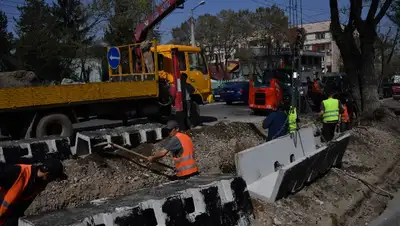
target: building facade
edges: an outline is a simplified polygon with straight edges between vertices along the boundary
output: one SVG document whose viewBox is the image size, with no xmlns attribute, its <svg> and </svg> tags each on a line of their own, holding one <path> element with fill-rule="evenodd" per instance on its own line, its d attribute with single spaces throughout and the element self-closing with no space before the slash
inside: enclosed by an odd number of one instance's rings
<svg viewBox="0 0 400 226">
<path fill-rule="evenodd" d="M 320 22 L 305 24 L 303 24 L 303 28 L 305 29 L 306 33 L 306 39 L 304 45 L 304 50 L 309 51 L 315 52 L 319 52 L 324 54 L 322 58 L 321 66 L 326 74 L 331 72 L 335 73 L 340 71 L 341 63 L 340 58 L 340 51 L 334 40 L 330 31 L 330 21 L 324 21 Z"/>
</svg>

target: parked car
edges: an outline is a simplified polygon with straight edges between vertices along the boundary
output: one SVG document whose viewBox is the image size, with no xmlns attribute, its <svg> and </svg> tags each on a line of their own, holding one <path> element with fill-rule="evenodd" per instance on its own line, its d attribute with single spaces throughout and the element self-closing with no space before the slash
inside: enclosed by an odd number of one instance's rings
<svg viewBox="0 0 400 226">
<path fill-rule="evenodd" d="M 223 84 L 223 86 L 219 89 L 217 89 L 213 98 L 217 101 L 218 98 L 218 100 L 226 102 L 226 104 L 230 105 L 234 102 L 242 102 L 247 104 L 248 103 L 249 93 L 249 82 L 247 81 L 240 81 L 236 82 L 230 82 Z"/>
<path fill-rule="evenodd" d="M 396 83 L 392 85 L 392 95 L 394 100 L 400 100 L 400 83 Z"/>
<path fill-rule="evenodd" d="M 219 88 L 216 88 L 212 90 L 213 94 L 214 102 L 219 102 L 223 101 L 221 97 L 221 92 L 223 91 L 222 87 L 217 87 Z"/>
</svg>

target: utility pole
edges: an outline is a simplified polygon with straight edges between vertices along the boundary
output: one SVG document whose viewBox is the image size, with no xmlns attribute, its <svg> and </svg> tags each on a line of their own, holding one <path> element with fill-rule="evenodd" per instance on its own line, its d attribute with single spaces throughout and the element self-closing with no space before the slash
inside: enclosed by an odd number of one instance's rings
<svg viewBox="0 0 400 226">
<path fill-rule="evenodd" d="M 196 46 L 195 40 L 194 23 L 194 10 L 200 6 L 205 4 L 206 3 L 205 1 L 201 1 L 201 2 L 191 9 L 191 44 L 193 47 Z"/>
</svg>

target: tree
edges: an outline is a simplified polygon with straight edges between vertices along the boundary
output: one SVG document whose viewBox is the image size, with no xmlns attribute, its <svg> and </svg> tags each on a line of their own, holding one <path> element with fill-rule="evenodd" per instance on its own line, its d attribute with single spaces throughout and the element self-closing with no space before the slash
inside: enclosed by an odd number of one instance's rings
<svg viewBox="0 0 400 226">
<path fill-rule="evenodd" d="M 125 45 L 131 43 L 134 39 L 134 33 L 139 24 L 143 23 L 147 17 L 153 10 L 153 1 L 149 0 L 134 1 L 130 0 L 103 0 L 105 1 L 109 1 L 109 4 L 105 4 L 112 13 L 110 16 L 108 26 L 106 30 L 104 35 L 104 39 L 108 44 L 113 45 Z M 147 39 L 160 38 L 160 33 L 154 28 L 148 35 Z"/>
<path fill-rule="evenodd" d="M 380 106 L 377 83 L 378 78 L 375 69 L 374 63 L 375 59 L 375 46 L 377 35 L 376 29 L 378 24 L 385 15 L 393 0 L 385 0 L 381 2 L 380 0 L 370 0 L 370 5 L 368 13 L 365 19 L 362 18 L 363 0 L 350 0 L 350 11 L 347 23 L 343 25 L 339 19 L 339 10 L 337 0 L 330 0 L 331 22 L 331 31 L 334 39 L 339 47 L 343 60 L 345 71 L 349 78 L 352 88 L 353 96 L 357 103 L 363 113 L 372 113 Z M 358 47 L 356 40 L 358 35 L 360 44 Z"/>
<path fill-rule="evenodd" d="M 377 58 L 379 61 L 378 65 L 380 65 L 380 73 L 378 78 L 379 84 L 381 84 L 384 77 L 386 77 L 390 74 L 392 69 L 390 64 L 398 46 L 398 41 L 400 33 L 400 32 L 399 28 L 396 29 L 395 34 L 392 34 L 392 28 L 390 27 L 387 32 L 379 34 L 375 45 L 377 50 Z"/>
<path fill-rule="evenodd" d="M 232 10 L 223 10 L 217 14 L 217 17 L 220 21 L 220 27 L 218 31 L 218 41 L 217 46 L 220 59 L 223 55 L 225 59 L 225 66 L 227 66 L 227 61 L 231 54 L 234 54 L 234 50 L 238 48 L 239 44 L 241 44 L 250 34 L 248 29 L 244 29 L 250 22 L 247 16 L 248 16 L 247 11 L 240 11 L 236 13 Z M 214 33 L 209 35 L 215 35 Z"/>
<path fill-rule="evenodd" d="M 89 17 L 88 8 L 85 8 L 81 1 L 77 0 L 58 0 L 52 7 L 52 13 L 57 20 L 55 32 L 59 32 L 60 42 L 59 46 L 63 57 L 62 62 L 65 68 L 75 72 L 77 68 L 83 69 L 77 74 L 73 74 L 81 80 L 88 82 L 89 78 L 85 72 L 85 65 L 87 60 L 89 47 L 92 43 L 94 36 L 91 31 L 97 21 L 89 21 Z"/>
<path fill-rule="evenodd" d="M 14 46 L 14 40 L 13 35 L 12 33 L 7 31 L 8 23 L 7 16 L 4 12 L 0 11 L 0 72 L 13 70 L 15 66 L 15 65 L 12 64 L 11 59 L 11 53 L 10 53 Z"/>
<path fill-rule="evenodd" d="M 266 48 L 266 55 L 269 56 L 274 52 L 279 53 L 280 49 L 281 49 L 284 42 L 288 41 L 287 39 L 290 34 L 288 30 L 288 19 L 283 9 L 280 8 L 274 5 L 270 7 L 263 7 L 257 8 L 255 12 L 252 15 L 252 23 L 254 32 L 258 40 L 260 40 L 260 44 Z"/>
<path fill-rule="evenodd" d="M 63 72 L 67 71 L 62 64 L 62 58 L 61 54 L 59 33 L 57 30 L 57 18 L 54 17 L 51 12 L 51 7 L 43 0 L 26 0 L 24 5 L 18 8 L 21 14 L 18 20 L 17 19 L 16 32 L 19 37 L 16 47 L 16 53 L 21 69 L 24 69 L 34 71 L 38 78 L 42 80 L 57 80 L 59 81 L 66 76 Z"/>
<path fill-rule="evenodd" d="M 184 21 L 186 22 L 181 23 L 181 25 L 172 29 L 172 38 L 171 43 L 176 44 L 182 44 L 186 45 L 190 44 L 191 34 L 189 21 Z"/>
<path fill-rule="evenodd" d="M 209 62 L 214 59 L 214 51 L 218 49 L 220 33 L 218 32 L 222 26 L 222 24 L 218 17 L 213 15 L 208 14 L 204 14 L 204 15 L 199 16 L 196 21 L 196 25 L 195 30 L 196 40 L 200 45 L 200 47 L 208 53 L 207 56 Z"/>
</svg>

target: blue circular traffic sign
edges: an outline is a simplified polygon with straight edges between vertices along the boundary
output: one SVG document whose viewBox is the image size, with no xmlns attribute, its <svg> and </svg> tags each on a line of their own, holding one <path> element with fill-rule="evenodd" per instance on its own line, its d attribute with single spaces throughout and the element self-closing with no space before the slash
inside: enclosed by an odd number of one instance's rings
<svg viewBox="0 0 400 226">
<path fill-rule="evenodd" d="M 120 53 L 118 48 L 116 47 L 111 47 L 108 51 L 107 58 L 109 66 L 113 69 L 117 69 L 120 63 Z"/>
</svg>

